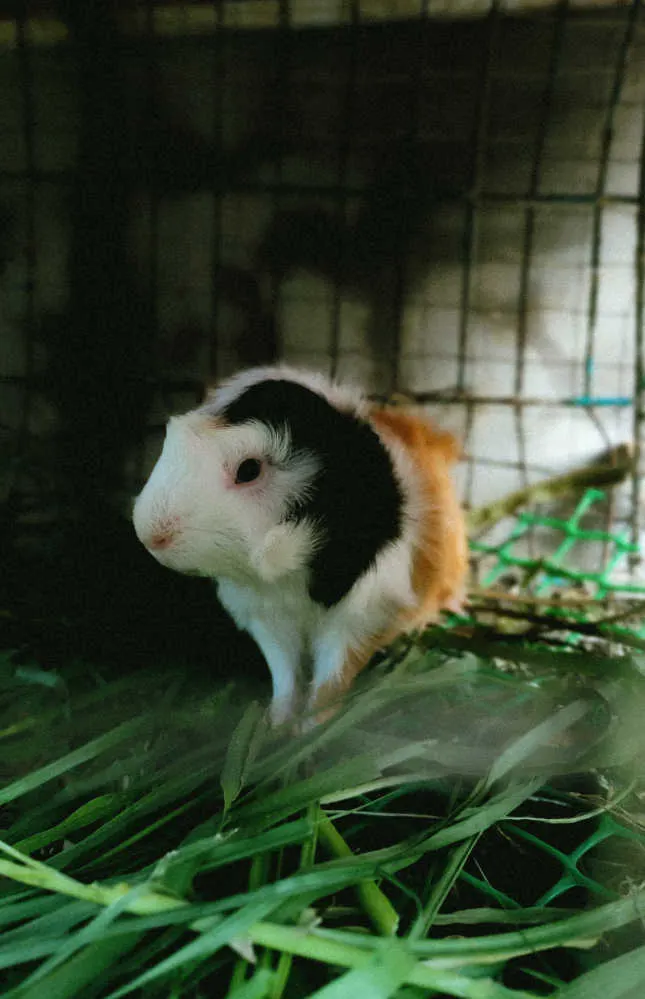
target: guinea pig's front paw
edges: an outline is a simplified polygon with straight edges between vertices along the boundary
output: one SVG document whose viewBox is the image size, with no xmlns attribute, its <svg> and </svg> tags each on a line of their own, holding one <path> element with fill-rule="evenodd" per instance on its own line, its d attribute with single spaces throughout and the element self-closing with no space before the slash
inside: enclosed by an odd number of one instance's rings
<svg viewBox="0 0 645 999">
<path fill-rule="evenodd" d="M 295 700 L 291 697 L 285 697 L 283 698 L 273 699 L 269 707 L 269 718 L 272 729 L 280 728 L 290 723 L 292 723 L 296 713 L 295 706 Z"/>
<path fill-rule="evenodd" d="M 328 707 L 306 715 L 300 722 L 298 728 L 299 734 L 306 734 L 314 730 L 321 725 L 331 720 L 338 712 L 340 708 L 339 704 Z"/>
<path fill-rule="evenodd" d="M 304 520 L 296 523 L 281 523 L 268 531 L 261 546 L 252 556 L 252 562 L 261 579 L 267 582 L 273 582 L 287 573 L 303 568 L 307 563 L 314 546 L 314 534 L 312 526 Z"/>
</svg>

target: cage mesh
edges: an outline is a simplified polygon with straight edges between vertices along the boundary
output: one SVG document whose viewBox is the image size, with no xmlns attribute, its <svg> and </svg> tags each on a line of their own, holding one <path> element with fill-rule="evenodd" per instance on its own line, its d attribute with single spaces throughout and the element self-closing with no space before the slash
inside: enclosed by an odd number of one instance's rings
<svg viewBox="0 0 645 999">
<path fill-rule="evenodd" d="M 467 451 L 460 482 L 465 503 L 473 507 L 626 440 L 641 445 L 645 397 L 643 325 L 645 310 L 645 24 L 638 0 L 602 11 L 572 3 L 549 4 L 536 16 L 511 16 L 511 4 L 473 3 L 457 24 L 450 20 L 456 6 L 445 3 L 216 2 L 169 11 L 150 2 L 118 17 L 91 4 L 23 5 L 17 18 L 0 17 L 0 305 L 0 490 L 13 541 L 21 533 L 37 544 L 69 511 L 131 496 L 145 475 L 167 412 L 195 403 L 207 383 L 238 365 L 283 358 L 363 380 L 377 396 L 409 396 L 461 433 Z M 645 593 L 624 566 L 639 550 L 642 510 L 639 464 L 628 487 L 607 500 L 592 490 L 570 512 L 526 511 L 492 538 L 472 543 L 485 589 L 515 569 L 524 595 L 538 598 L 582 582 L 596 601 Z M 609 838 L 642 841 L 641 833 L 605 814 L 583 842 L 567 853 L 515 822 L 503 823 L 505 831 L 560 865 L 552 887 L 534 903 L 544 907 L 581 885 L 600 898 L 613 893 L 584 868 L 588 854 Z M 512 908 L 518 901 L 471 870 L 460 877 L 496 903 Z M 547 609 L 573 623 L 599 620 L 592 609 Z M 645 638 L 643 620 L 610 626 Z M 601 553 L 593 569 L 580 553 L 594 547 Z"/>
<path fill-rule="evenodd" d="M 151 463 L 165 416 L 198 400 L 206 383 L 237 366 L 281 357 L 360 380 L 377 394 L 405 393 L 463 435 L 467 458 L 459 472 L 464 499 L 470 507 L 587 457 L 611 443 L 640 439 L 642 409 L 644 36 L 640 3 L 601 9 L 559 2 L 529 16 L 504 4 L 460 5 L 458 23 L 451 5 L 236 3 L 188 4 L 176 13 L 156 4 L 96 14 L 93 26 L 76 5 L 46 5 L 1 22 L 4 46 L 0 170 L 3 348 L 0 363 L 3 453 L 12 472 L 4 476 L 3 494 L 41 493 L 62 467 L 92 463 L 86 438 L 113 452 L 96 463 L 97 488 L 131 496 Z M 632 542 L 640 531 L 639 471 L 628 490 L 619 491 L 607 516 L 630 525 Z M 54 469 L 50 465 L 61 433 L 74 441 Z"/>
<path fill-rule="evenodd" d="M 579 501 L 570 517 L 564 520 L 527 511 L 521 512 L 511 533 L 500 545 L 489 545 L 474 540 L 471 544 L 475 552 L 494 554 L 498 562 L 485 574 L 484 585 L 491 585 L 511 567 L 522 569 L 522 590 L 541 596 L 569 581 L 591 583 L 593 588 L 590 597 L 600 600 L 611 593 L 645 593 L 645 586 L 615 580 L 616 569 L 626 561 L 627 555 L 637 552 L 637 546 L 632 543 L 625 532 L 614 534 L 583 528 L 580 523 L 582 519 L 597 502 L 605 499 L 605 494 L 598 490 L 588 490 Z M 538 560 L 523 557 L 516 552 L 519 542 L 531 528 L 536 526 L 543 527 L 562 538 L 550 555 Z M 608 554 L 600 571 L 586 571 L 577 567 L 581 561 L 575 557 L 580 547 L 589 543 L 600 544 Z"/>
<path fill-rule="evenodd" d="M 626 580 L 620 569 L 634 549 L 627 530 L 616 534 L 582 528 L 581 523 L 606 496 L 601 490 L 589 489 L 581 496 L 569 518 L 560 519 L 525 510 L 504 525 L 503 537 L 495 543 L 471 540 L 471 550 L 479 569 L 484 592 L 495 593 L 495 585 L 514 570 L 518 594 L 516 608 L 535 609 L 534 598 L 547 598 L 542 621 L 553 634 L 565 627 L 564 645 L 579 646 L 593 633 L 613 641 L 641 639 L 645 636 L 642 607 L 645 587 Z M 538 909 L 554 904 L 567 904 L 567 893 L 581 889 L 588 893 L 593 904 L 622 897 L 630 878 L 637 878 L 645 845 L 645 835 L 628 811 L 609 813 L 602 804 L 585 827 L 585 833 L 569 850 L 550 835 L 540 835 L 513 818 L 500 824 L 501 833 L 514 847 L 528 851 L 528 865 L 552 865 L 554 874 L 551 886 L 527 901 Z M 510 910 L 522 905 L 511 889 L 503 890 L 482 871 L 463 870 L 459 879 L 480 893 L 487 903 Z M 534 559 L 515 552 L 531 527 L 547 528 L 550 541 L 543 548 L 548 554 Z M 580 551 L 591 541 L 601 546 L 608 556 L 599 571 L 580 570 Z M 485 604 L 469 614 L 451 617 L 451 627 L 477 626 L 486 615 L 490 616 L 491 606 Z M 557 598 L 583 582 L 585 599 L 576 606 L 568 606 Z M 637 598 L 630 616 L 614 616 L 619 596 Z M 614 875 L 608 879 L 604 865 L 596 863 L 603 850 L 611 859 L 607 865 Z M 496 602 L 504 606 L 504 592 L 496 591 Z M 575 820 L 556 816 L 554 825 Z M 560 803 L 572 805 L 566 794 L 560 794 Z"/>
<path fill-rule="evenodd" d="M 568 854 L 514 822 L 505 822 L 503 828 L 509 838 L 519 840 L 535 849 L 536 858 L 545 857 L 557 864 L 561 872 L 549 889 L 534 900 L 535 908 L 545 907 L 552 903 L 567 901 L 563 898 L 570 890 L 582 888 L 589 892 L 593 901 L 597 903 L 622 897 L 616 887 L 609 888 L 581 869 L 587 856 L 602 845 L 614 845 L 616 841 L 625 840 L 641 848 L 645 843 L 642 833 L 633 830 L 605 814 L 594 827 L 592 832 Z M 501 891 L 488 881 L 469 872 L 463 872 L 461 876 L 465 882 L 481 892 L 483 897 L 496 903 L 504 908 L 511 909 L 519 907 L 518 901 L 507 893 Z"/>
</svg>

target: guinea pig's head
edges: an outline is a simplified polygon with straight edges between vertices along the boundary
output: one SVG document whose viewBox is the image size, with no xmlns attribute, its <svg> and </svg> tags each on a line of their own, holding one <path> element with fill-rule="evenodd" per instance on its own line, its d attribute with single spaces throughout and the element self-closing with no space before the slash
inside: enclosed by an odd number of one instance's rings
<svg viewBox="0 0 645 999">
<path fill-rule="evenodd" d="M 176 571 L 214 577 L 224 575 L 236 578 L 279 575 L 280 561 L 283 568 L 295 568 L 305 563 L 314 543 L 315 526 L 298 515 L 319 474 L 320 458 L 312 448 L 299 446 L 293 435 L 293 399 L 286 400 L 279 386 L 285 384 L 247 371 L 243 385 L 234 380 L 225 384 L 206 404 L 186 414 L 169 419 L 162 452 L 134 506 L 133 523 L 139 540 L 160 563 Z"/>
<path fill-rule="evenodd" d="M 200 408 L 169 421 L 162 453 L 134 507 L 134 526 L 139 539 L 162 564 L 183 572 L 245 580 L 259 578 L 269 582 L 293 570 L 307 570 L 311 598 L 329 607 L 342 598 L 356 579 L 372 565 L 380 549 L 399 538 L 402 508 L 402 491 L 386 448 L 365 417 L 364 402 L 354 390 L 340 387 L 323 378 L 285 367 L 251 369 L 223 384 Z"/>
</svg>

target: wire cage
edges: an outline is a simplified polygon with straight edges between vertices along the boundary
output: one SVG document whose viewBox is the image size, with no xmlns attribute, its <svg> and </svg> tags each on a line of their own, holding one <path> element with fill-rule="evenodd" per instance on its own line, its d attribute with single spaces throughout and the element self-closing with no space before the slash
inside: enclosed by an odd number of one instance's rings
<svg viewBox="0 0 645 999">
<path fill-rule="evenodd" d="M 642 446 L 645 405 L 645 16 L 640 2 L 578 0 L 197 0 L 181 3 L 24 0 L 8 13 L 0 6 L 0 624 L 9 630 L 0 655 L 0 681 L 14 690 L 14 649 L 51 668 L 63 661 L 106 665 L 190 665 L 208 675 L 253 668 L 253 645 L 218 617 L 206 580 L 177 579 L 157 566 L 134 540 L 129 505 L 155 459 L 167 415 L 194 406 L 210 382 L 243 366 L 282 359 L 357 381 L 378 398 L 415 400 L 463 439 L 465 456 L 456 474 L 473 530 L 473 559 L 482 590 L 517 571 L 522 594 L 537 598 L 580 584 L 587 598 L 642 597 Z M 580 802 L 554 789 L 556 806 L 569 809 L 555 833 L 526 831 L 521 818 L 486 833 L 503 841 L 500 877 L 489 879 L 485 850 L 453 874 L 466 898 L 512 910 L 523 902 L 543 912 L 554 901 L 622 901 L 625 870 L 639 879 L 644 864 L 640 783 L 636 817 L 614 813 L 570 836 Z M 637 624 L 617 614 L 609 638 L 643 645 L 642 601 Z M 574 602 L 569 621 L 585 620 L 564 655 L 583 649 L 594 627 Z M 530 638 L 545 635 L 543 617 L 512 649 L 529 676 Z M 349 849 L 363 850 L 362 825 L 349 823 Z M 451 625 L 440 638 L 463 650 L 463 632 Z M 473 610 L 475 625 L 493 613 L 485 601 Z M 99 685 L 88 701 L 108 704 L 111 694 Z M 584 469 L 602 458 L 602 477 Z M 37 828 L 27 843 L 51 841 Z M 34 695 L 48 697 L 49 673 Z M 586 487 L 621 482 L 611 493 Z M 488 662 L 500 659 L 499 644 L 492 644 Z"/>
<path fill-rule="evenodd" d="M 615 444 L 640 442 L 643 402 L 643 311 L 645 34 L 640 4 L 524 4 L 293 0 L 183 4 L 23 4 L 18 17 L 0 19 L 0 131 L 0 420 L 3 502 L 16 532 L 32 535 L 84 504 L 116 503 L 124 511 L 150 466 L 167 413 L 193 405 L 207 383 L 239 366 L 281 358 L 357 380 L 379 395 L 402 394 L 423 403 L 464 440 L 466 458 L 459 471 L 463 499 L 470 508 L 594 458 Z M 639 470 L 605 510 L 605 526 L 629 523 L 632 542 L 641 534 Z"/>
</svg>

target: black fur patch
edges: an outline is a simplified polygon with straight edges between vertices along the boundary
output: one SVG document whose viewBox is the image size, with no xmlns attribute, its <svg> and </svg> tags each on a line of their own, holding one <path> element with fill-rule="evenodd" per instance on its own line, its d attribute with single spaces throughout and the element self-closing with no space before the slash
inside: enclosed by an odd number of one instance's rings
<svg viewBox="0 0 645 999">
<path fill-rule="evenodd" d="M 320 458 L 322 467 L 315 480 L 310 496 L 289 513 L 292 519 L 310 518 L 323 528 L 323 542 L 311 560 L 310 597 L 327 608 L 341 600 L 360 576 L 370 567 L 383 547 L 400 537 L 402 505 L 402 497 L 389 454 L 370 425 L 349 413 L 340 412 L 321 396 L 303 386 L 287 380 L 266 380 L 246 390 L 221 413 L 229 423 L 236 424 L 254 419 L 277 428 L 288 426 L 294 449 L 312 452 Z"/>
</svg>

